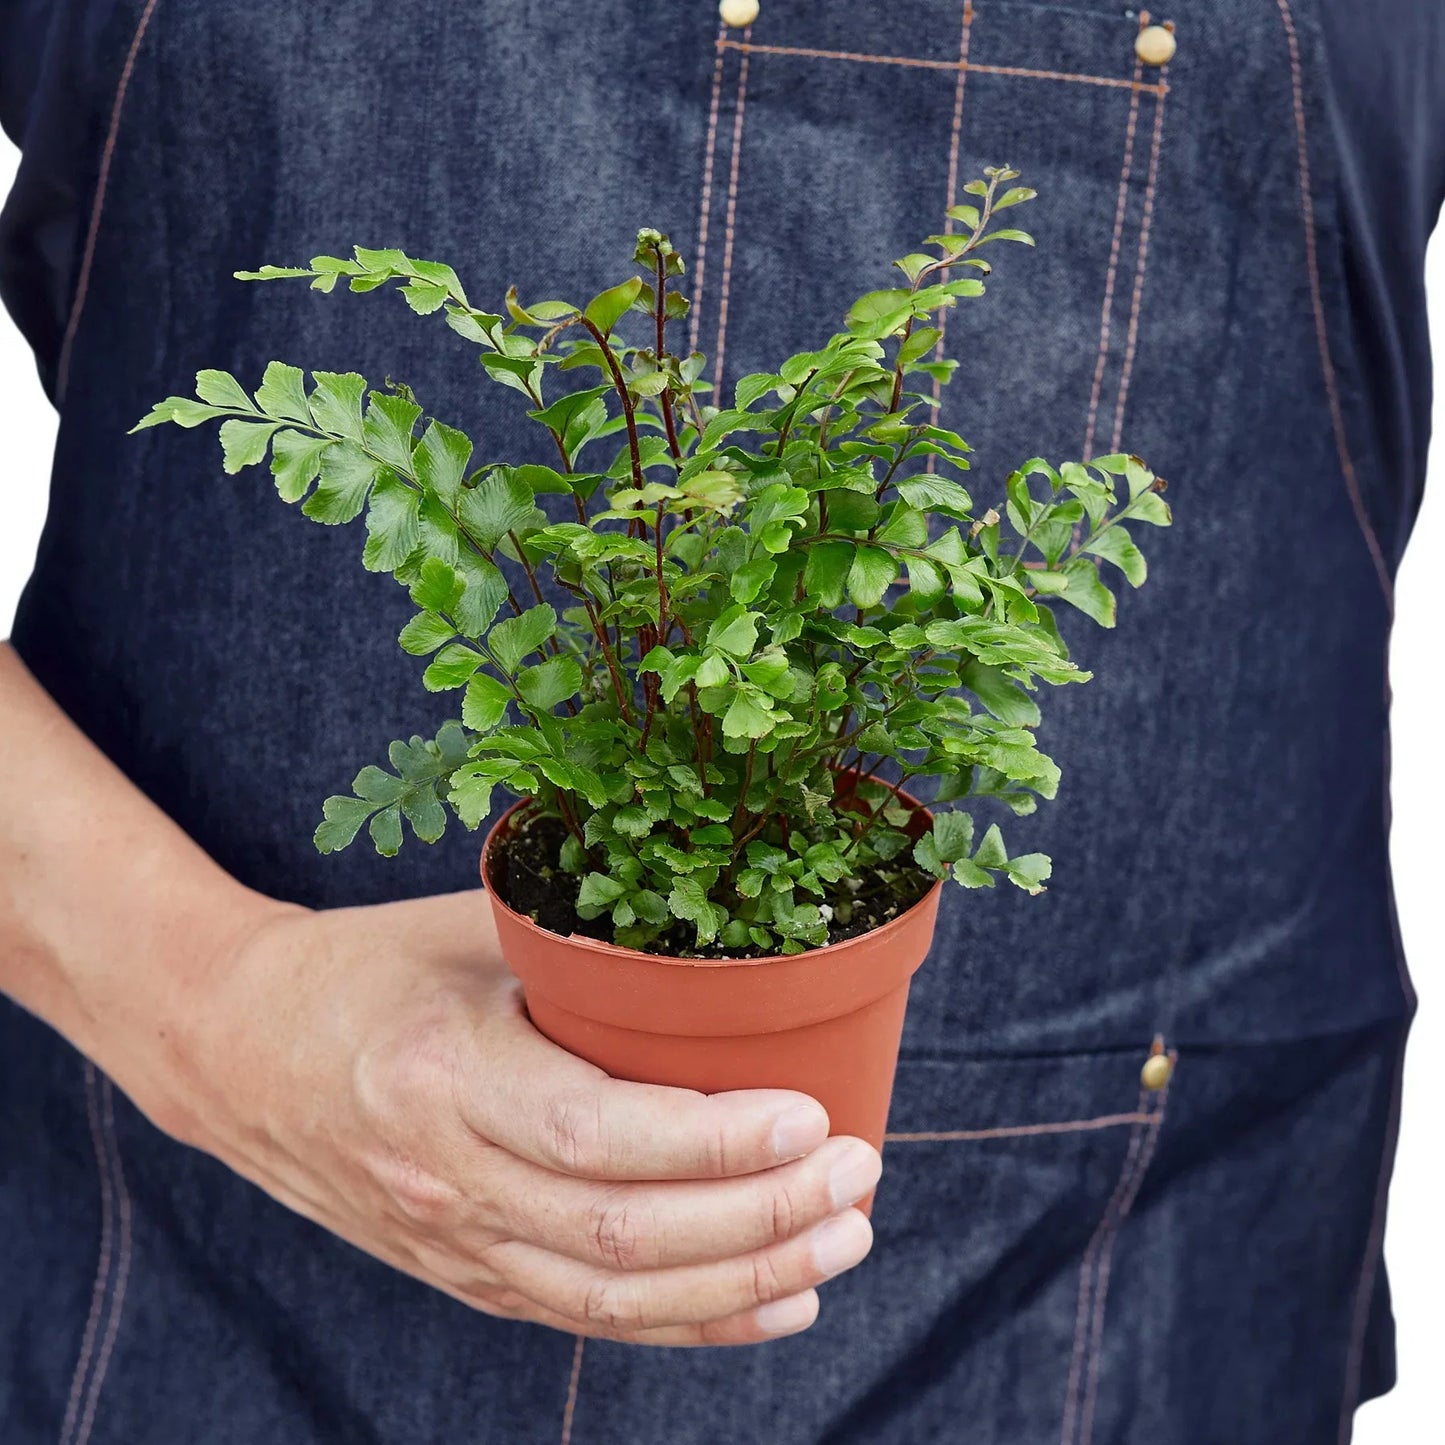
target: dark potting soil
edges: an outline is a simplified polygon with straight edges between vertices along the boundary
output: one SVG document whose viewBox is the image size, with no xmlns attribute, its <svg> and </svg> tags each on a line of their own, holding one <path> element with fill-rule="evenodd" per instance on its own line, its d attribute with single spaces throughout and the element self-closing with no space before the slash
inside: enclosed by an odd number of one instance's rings
<svg viewBox="0 0 1445 1445">
<path fill-rule="evenodd" d="M 521 812 L 506 836 L 496 841 L 492 864 L 492 880 L 504 903 L 548 931 L 564 936 L 578 934 L 611 943 L 612 926 L 609 914 L 591 921 L 579 918 L 575 906 L 582 878 L 563 869 L 558 861 L 567 833 L 561 819 Z M 828 942 L 833 945 L 874 930 L 910 909 L 925 896 L 935 879 L 912 864 L 888 870 L 888 875 L 864 875 L 857 893 L 835 884 L 821 901 L 833 906 L 835 915 L 829 924 Z M 762 957 L 766 953 L 755 948 L 697 948 L 693 926 L 680 923 L 648 947 L 648 952 L 669 957 Z M 847 922 L 839 921 L 839 908 L 847 915 Z"/>
</svg>

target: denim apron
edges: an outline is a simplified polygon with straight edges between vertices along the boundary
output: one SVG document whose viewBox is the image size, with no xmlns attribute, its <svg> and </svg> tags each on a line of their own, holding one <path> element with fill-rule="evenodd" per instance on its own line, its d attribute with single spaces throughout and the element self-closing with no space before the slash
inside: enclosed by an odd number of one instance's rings
<svg viewBox="0 0 1445 1445">
<path fill-rule="evenodd" d="M 1387 134 L 1374 156 L 1401 196 L 1390 224 L 1369 204 L 1339 75 L 1374 62 L 1330 48 L 1338 0 L 1178 0 L 1174 59 L 1159 67 L 1136 58 L 1140 15 L 1111 0 L 766 0 L 748 30 L 721 28 L 711 0 L 394 4 L 371 0 L 132 0 L 9 5 L 30 23 L 24 165 L 3 233 L 6 290 L 62 415 L 49 521 L 13 640 L 40 680 L 127 774 L 245 884 L 317 907 L 449 891 L 474 881 L 477 839 L 320 858 L 309 841 L 321 802 L 397 737 L 433 728 L 448 714 L 394 643 L 408 600 L 356 564 L 357 538 L 303 524 L 256 474 L 224 479 L 213 435 L 124 430 L 204 364 L 256 381 L 269 358 L 401 379 L 493 456 L 536 446 L 463 343 L 395 300 L 233 284 L 232 270 L 372 244 L 451 261 L 475 299 L 590 293 L 622 275 L 639 225 L 668 230 L 690 259 L 694 335 L 724 385 L 825 337 L 988 163 L 1011 163 L 1042 193 L 1029 219 L 1041 247 L 1000 257 L 990 295 L 950 317 L 948 346 L 962 362 L 941 414 L 976 446 L 975 495 L 987 498 L 1024 456 L 1071 458 L 1127 446 L 1171 479 L 1177 526 L 1152 538 L 1150 586 L 1122 599 L 1117 632 L 1064 623 L 1095 683 L 1055 695 L 1041 740 L 1065 771 L 1061 798 L 1012 834 L 1057 860 L 1048 894 L 948 892 L 933 955 L 914 983 L 868 1262 L 824 1289 L 821 1322 L 804 1336 L 743 1350 L 650 1351 L 487 1318 L 371 1260 L 154 1128 L 90 1065 L 33 1018 L 0 1005 L 0 1438 L 8 1445 L 498 1442 L 1061 1445 L 1331 1445 L 1348 1439 L 1354 1406 L 1393 1381 L 1392 1328 L 1380 1247 L 1411 991 L 1397 941 L 1387 864 L 1387 650 L 1391 576 L 1418 499 L 1426 371 L 1418 260 L 1439 188 Z M 1166 1088 L 1140 1087 L 1151 1048 L 1174 1061 Z"/>
</svg>

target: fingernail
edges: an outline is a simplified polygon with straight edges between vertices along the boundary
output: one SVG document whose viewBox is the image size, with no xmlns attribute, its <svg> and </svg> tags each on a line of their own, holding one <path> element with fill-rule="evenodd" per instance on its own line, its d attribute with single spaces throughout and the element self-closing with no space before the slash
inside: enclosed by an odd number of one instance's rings
<svg viewBox="0 0 1445 1445">
<path fill-rule="evenodd" d="M 811 1290 L 803 1294 L 764 1304 L 755 1311 L 755 1320 L 759 1328 L 767 1333 L 777 1335 L 797 1332 L 811 1324 L 816 1317 L 818 1306 L 817 1295 Z"/>
<path fill-rule="evenodd" d="M 853 1204 L 868 1194 L 876 1185 L 881 1175 L 882 1161 L 877 1151 L 862 1145 L 851 1147 L 834 1165 L 829 1176 L 829 1187 L 834 1209 L 841 1209 Z"/>
<path fill-rule="evenodd" d="M 826 1113 L 817 1105 L 799 1105 L 779 1116 L 773 1131 L 773 1151 L 780 1160 L 794 1159 L 809 1153 L 823 1143 L 828 1133 L 829 1122 Z"/>
<path fill-rule="evenodd" d="M 830 1278 L 859 1263 L 868 1254 L 872 1240 L 871 1229 L 861 1214 L 851 1210 L 825 1222 L 813 1232 L 813 1254 L 816 1267 L 823 1276 Z"/>
</svg>

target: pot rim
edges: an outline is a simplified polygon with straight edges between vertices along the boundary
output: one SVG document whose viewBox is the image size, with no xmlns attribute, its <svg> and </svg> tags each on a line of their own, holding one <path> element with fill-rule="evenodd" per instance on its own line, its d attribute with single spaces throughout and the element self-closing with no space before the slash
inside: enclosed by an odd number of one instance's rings
<svg viewBox="0 0 1445 1445">
<path fill-rule="evenodd" d="M 880 926 L 850 938 L 792 955 L 781 954 L 756 957 L 693 959 L 629 949 L 575 932 L 564 936 L 544 928 L 527 915 L 517 912 L 504 900 L 489 878 L 494 842 L 509 828 L 515 815 L 534 804 L 531 798 L 520 799 L 507 808 L 489 830 L 481 851 L 480 869 L 483 886 L 492 904 L 522 928 L 586 952 L 622 961 L 656 965 L 660 964 L 699 969 L 794 963 L 804 960 L 829 960 L 866 943 L 873 944 L 905 929 L 918 911 L 930 905 L 947 880 L 935 879 L 929 889 L 912 906 Z M 888 784 L 895 793 L 921 813 L 930 814 L 926 806 L 897 786 Z"/>
</svg>

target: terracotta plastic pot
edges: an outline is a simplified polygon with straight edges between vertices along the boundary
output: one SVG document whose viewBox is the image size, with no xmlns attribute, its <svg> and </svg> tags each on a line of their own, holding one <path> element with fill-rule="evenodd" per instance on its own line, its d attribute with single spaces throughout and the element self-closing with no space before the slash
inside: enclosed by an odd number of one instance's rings
<svg viewBox="0 0 1445 1445">
<path fill-rule="evenodd" d="M 619 1079 L 688 1088 L 706 1093 L 765 1087 L 799 1090 L 817 1099 L 828 1112 L 832 1133 L 856 1136 L 882 1147 L 910 981 L 930 949 L 941 888 L 938 883 L 912 908 L 869 934 L 796 955 L 732 960 L 677 959 L 628 950 L 581 935 L 565 937 L 543 929 L 505 904 L 491 878 L 495 846 L 510 830 L 525 802 L 508 809 L 487 839 L 480 862 L 506 962 L 522 982 L 534 1026 L 554 1042 Z"/>
</svg>

